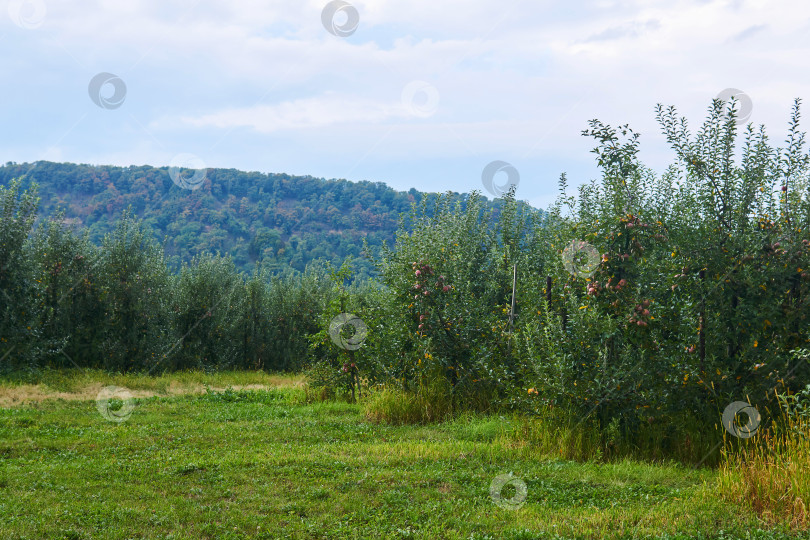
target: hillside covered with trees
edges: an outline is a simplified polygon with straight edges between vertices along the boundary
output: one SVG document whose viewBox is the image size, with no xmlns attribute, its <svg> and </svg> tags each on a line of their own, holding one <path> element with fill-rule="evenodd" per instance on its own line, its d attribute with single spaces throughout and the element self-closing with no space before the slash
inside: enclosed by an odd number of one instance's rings
<svg viewBox="0 0 810 540">
<path fill-rule="evenodd" d="M 290 268 L 302 273 L 308 263 L 316 259 L 324 259 L 337 264 L 349 257 L 356 258 L 357 277 L 362 278 L 374 274 L 372 262 L 362 256 L 364 241 L 374 255 L 385 241 L 390 245 L 395 238 L 400 214 L 426 198 L 429 205 L 438 196 L 417 191 L 399 192 L 380 182 L 338 180 L 222 169 L 207 169 L 203 180 L 192 190 L 173 180 L 168 167 L 135 166 L 127 167 L 85 165 L 41 161 L 33 163 L 8 163 L 0 168 L 0 185 L 8 186 L 13 179 L 23 177 L 21 188 L 26 189 L 36 182 L 40 199 L 39 218 L 48 218 L 63 210 L 65 223 L 78 231 L 86 230 L 95 245 L 115 229 L 116 224 L 128 207 L 162 245 L 169 265 L 174 270 L 201 253 L 219 253 L 231 255 L 238 270 L 250 272 L 258 262 L 274 275 Z M 453 194 L 459 200 L 466 200 L 466 195 Z M 500 202 L 492 202 L 492 208 L 500 209 Z"/>
</svg>

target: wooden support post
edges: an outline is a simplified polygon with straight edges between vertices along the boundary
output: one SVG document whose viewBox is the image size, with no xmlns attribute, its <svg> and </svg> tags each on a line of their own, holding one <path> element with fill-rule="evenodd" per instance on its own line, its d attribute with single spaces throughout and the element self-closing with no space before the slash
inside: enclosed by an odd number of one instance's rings
<svg viewBox="0 0 810 540">
<path fill-rule="evenodd" d="M 515 296 L 516 288 L 516 263 L 513 267 L 513 283 L 511 303 L 511 309 L 510 313 L 509 322 L 510 336 L 511 334 L 513 325 L 515 310 L 516 300 Z"/>
<path fill-rule="evenodd" d="M 706 364 L 706 299 L 705 292 L 701 292 L 700 307 L 700 318 L 698 322 L 698 351 L 700 355 L 700 372 L 701 376 L 705 370 Z M 706 270 L 700 270 L 700 279 L 702 286 L 706 281 Z M 705 287 L 701 287 L 705 290 Z"/>
</svg>

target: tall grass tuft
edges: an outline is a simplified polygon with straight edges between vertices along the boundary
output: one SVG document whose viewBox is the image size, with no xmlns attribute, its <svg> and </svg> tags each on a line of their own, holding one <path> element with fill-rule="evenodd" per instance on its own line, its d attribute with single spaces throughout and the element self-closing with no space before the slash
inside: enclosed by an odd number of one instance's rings
<svg viewBox="0 0 810 540">
<path fill-rule="evenodd" d="M 445 381 L 440 379 L 435 379 L 420 385 L 416 391 L 404 391 L 398 388 L 386 387 L 380 390 L 375 391 L 365 404 L 365 415 L 372 422 L 396 425 L 437 423 L 451 419 L 454 414 L 454 409 L 452 397 Z"/>
<path fill-rule="evenodd" d="M 571 415 L 548 409 L 540 411 L 534 417 L 517 417 L 517 429 L 508 436 L 511 446 L 521 448 L 526 451 L 526 455 L 542 456 L 551 459 L 560 459 L 580 461 L 593 461 L 600 460 L 602 456 L 599 446 L 599 438 L 597 433 L 587 425 L 578 425 Z"/>
<path fill-rule="evenodd" d="M 673 461 L 711 466 L 717 465 L 709 451 L 717 442 L 717 437 L 701 428 L 700 423 L 685 416 L 645 423 L 634 432 L 626 433 L 621 431 L 619 418 L 614 418 L 605 429 L 601 429 L 596 418 L 581 416 L 561 408 L 535 407 L 532 416 L 517 416 L 518 428 L 510 436 L 513 440 L 512 446 L 523 447 L 539 455 L 553 458 L 577 461 L 612 462 L 620 462 L 628 459 L 640 462 L 668 463 Z"/>
<path fill-rule="evenodd" d="M 793 527 L 805 530 L 810 529 L 810 515 L 807 510 L 810 503 L 810 419 L 808 403 L 797 407 L 796 396 L 780 397 L 782 417 L 762 433 L 737 445 L 726 444 L 718 488 L 719 492 L 727 499 L 739 503 L 747 503 L 764 520 L 770 523 L 781 521 L 787 522 Z"/>
</svg>

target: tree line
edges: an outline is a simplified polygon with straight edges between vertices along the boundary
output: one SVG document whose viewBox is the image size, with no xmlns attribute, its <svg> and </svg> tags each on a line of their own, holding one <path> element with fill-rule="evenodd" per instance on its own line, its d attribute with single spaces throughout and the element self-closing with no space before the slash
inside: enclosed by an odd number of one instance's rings
<svg viewBox="0 0 810 540">
<path fill-rule="evenodd" d="M 147 230 L 163 247 L 169 266 L 175 271 L 195 256 L 205 253 L 229 253 L 239 271 L 251 273 L 259 264 L 272 274 L 281 274 L 291 269 L 302 273 L 309 263 L 321 258 L 337 265 L 350 256 L 356 260 L 356 276 L 363 279 L 374 275 L 374 267 L 363 255 L 364 248 L 376 253 L 384 242 L 393 242 L 401 214 L 423 199 L 434 200 L 437 195 L 417 191 L 399 192 L 379 182 L 334 180 L 284 174 L 268 174 L 227 169 L 206 169 L 201 181 L 188 190 L 172 180 L 172 171 L 166 167 L 136 166 L 122 167 L 38 161 L 34 163 L 7 163 L 0 168 L 0 185 L 8 185 L 13 179 L 22 178 L 23 190 L 37 182 L 40 201 L 39 214 L 43 219 L 63 212 L 66 221 L 87 231 L 92 242 L 98 243 L 115 230 L 117 221 L 127 208 L 146 225 Z M 173 174 L 199 174 L 203 171 L 182 170 Z"/>
<path fill-rule="evenodd" d="M 317 331 L 316 319 L 331 291 L 323 265 L 313 264 L 304 273 L 275 275 L 260 267 L 251 274 L 239 272 L 232 258 L 206 253 L 195 256 L 176 272 L 171 272 L 164 252 L 142 221 L 125 212 L 111 233 L 106 234 L 99 246 L 90 241 L 88 232 L 77 234 L 58 213 L 35 226 L 38 202 L 36 186 L 22 191 L 20 179 L 0 188 L 1 217 L 0 232 L 0 372 L 36 372 L 46 368 L 72 367 L 155 373 L 183 369 L 237 369 L 300 370 L 307 357 L 306 335 Z"/>
</svg>

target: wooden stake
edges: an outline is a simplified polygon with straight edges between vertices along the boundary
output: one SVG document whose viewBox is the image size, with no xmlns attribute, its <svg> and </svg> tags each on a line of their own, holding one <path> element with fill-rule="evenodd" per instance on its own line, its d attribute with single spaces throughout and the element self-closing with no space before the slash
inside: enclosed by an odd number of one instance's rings
<svg viewBox="0 0 810 540">
<path fill-rule="evenodd" d="M 510 318 L 509 319 L 510 335 L 511 335 L 514 317 L 515 308 L 516 300 L 515 296 L 516 286 L 516 263 L 513 267 L 513 284 L 511 304 Z"/>
<path fill-rule="evenodd" d="M 705 365 L 705 308 L 706 304 L 705 299 L 705 292 L 701 300 L 701 309 L 699 317 L 699 350 L 700 368 L 701 374 L 703 374 Z M 705 282 L 705 270 L 700 270 L 699 276 L 702 282 Z"/>
</svg>

